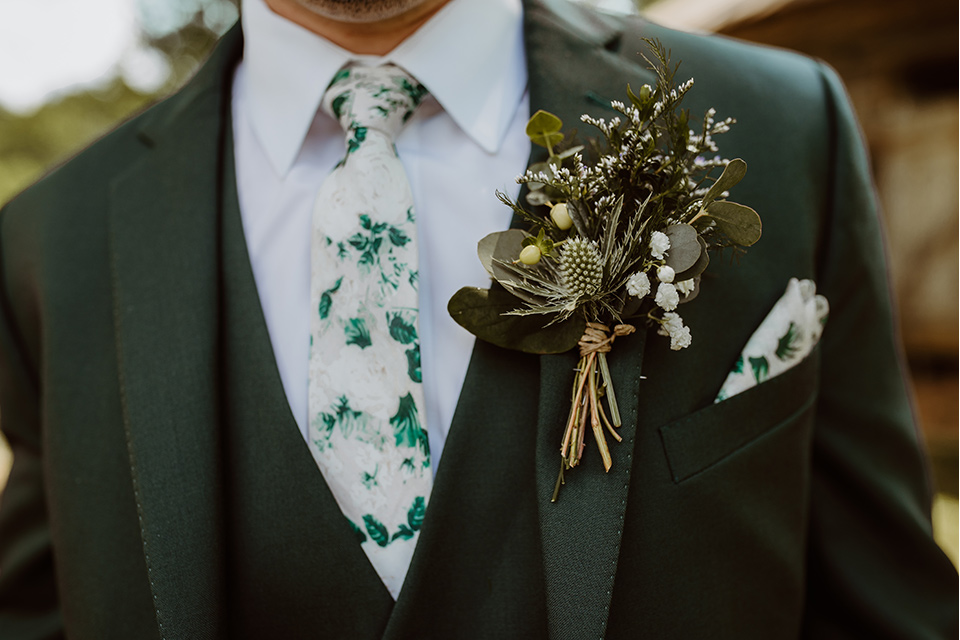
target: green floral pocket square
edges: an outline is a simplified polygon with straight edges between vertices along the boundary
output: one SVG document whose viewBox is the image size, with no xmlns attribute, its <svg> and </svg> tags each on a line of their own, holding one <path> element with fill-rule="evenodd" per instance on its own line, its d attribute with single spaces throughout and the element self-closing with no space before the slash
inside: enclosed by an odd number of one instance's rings
<svg viewBox="0 0 960 640">
<path fill-rule="evenodd" d="M 748 341 L 741 354 L 726 379 L 714 402 L 718 403 L 782 373 L 803 360 L 813 349 L 819 340 L 829 312 L 829 306 L 825 297 L 816 293 L 816 287 L 814 281 L 791 278 L 784 294 Z"/>
</svg>

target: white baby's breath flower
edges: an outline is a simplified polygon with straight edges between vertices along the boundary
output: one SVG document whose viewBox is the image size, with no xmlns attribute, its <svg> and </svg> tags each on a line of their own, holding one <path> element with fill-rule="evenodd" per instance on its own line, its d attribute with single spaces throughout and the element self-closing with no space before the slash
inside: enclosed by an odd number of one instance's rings
<svg viewBox="0 0 960 640">
<path fill-rule="evenodd" d="M 671 339 L 671 350 L 678 350 L 689 347 L 692 342 L 692 336 L 689 328 L 684 326 L 682 322 L 682 318 L 676 313 L 669 312 L 664 314 L 662 323 L 658 331 L 658 335 L 669 336 Z"/>
<path fill-rule="evenodd" d="M 675 286 L 669 283 L 660 283 L 657 292 L 655 299 L 656 304 L 666 311 L 673 311 L 677 306 L 679 302 L 679 295 Z"/>
<path fill-rule="evenodd" d="M 675 283 L 678 292 L 685 296 L 692 292 L 695 288 L 695 283 L 693 279 L 688 279 Z"/>
<path fill-rule="evenodd" d="M 663 259 L 664 255 L 670 248 L 670 241 L 668 236 L 662 232 L 658 231 L 654 231 L 651 235 L 650 243 L 651 253 L 654 258 L 658 259 Z"/>
<path fill-rule="evenodd" d="M 673 283 L 675 276 L 675 272 L 673 268 L 667 265 L 664 265 L 660 267 L 659 266 L 657 274 L 659 280 L 664 283 Z"/>
<path fill-rule="evenodd" d="M 641 298 L 647 297 L 651 290 L 651 286 L 649 278 L 645 272 L 638 272 L 629 277 L 626 286 L 627 294 Z"/>
</svg>

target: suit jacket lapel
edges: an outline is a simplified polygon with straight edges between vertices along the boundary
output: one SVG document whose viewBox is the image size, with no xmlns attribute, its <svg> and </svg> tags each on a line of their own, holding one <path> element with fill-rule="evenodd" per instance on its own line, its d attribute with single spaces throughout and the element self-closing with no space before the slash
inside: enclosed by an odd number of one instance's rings
<svg viewBox="0 0 960 640">
<path fill-rule="evenodd" d="M 223 621 L 220 474 L 217 354 L 219 174 L 223 113 L 229 94 L 229 75 L 240 49 L 239 29 L 234 29 L 219 45 L 212 60 L 181 94 L 159 109 L 138 136 L 152 150 L 114 184 L 110 221 L 115 317 L 124 421 L 144 548 L 158 623 L 164 637 L 208 638 L 221 635 Z"/>
<path fill-rule="evenodd" d="M 554 639 L 604 636 L 619 552 L 637 424 L 639 382 L 645 335 L 642 329 L 634 335 L 618 339 L 609 358 L 623 421 L 622 443 L 611 443 L 612 470 L 605 474 L 594 445 L 590 444 L 583 463 L 565 475 L 568 481 L 555 504 L 550 501 L 561 465 L 559 446 L 570 403 L 569 396 L 578 355 L 572 353 L 542 357 L 536 457 L 536 486 L 544 564 L 549 635 Z M 524 15 L 532 112 L 542 108 L 562 118 L 565 129 L 576 128 L 591 136 L 578 119 L 584 113 L 609 117 L 609 100 L 623 98 L 628 81 L 635 86 L 654 80 L 649 70 L 622 60 L 616 52 L 621 35 L 614 27 L 572 5 L 542 1 L 528 1 Z M 546 158 L 535 151 L 534 160 Z"/>
<path fill-rule="evenodd" d="M 143 128 L 140 138 L 154 151 L 116 182 L 111 213 L 116 322 L 126 429 L 145 550 L 158 620 L 167 637 L 214 637 L 221 634 L 223 623 L 219 453 L 218 449 L 217 304 L 218 227 L 217 210 L 223 108 L 228 108 L 229 74 L 242 46 L 238 28 L 224 38 L 213 60 L 180 96 Z M 594 454 L 572 472 L 557 504 L 548 503 L 560 465 L 558 451 L 576 354 L 542 357 L 536 448 L 536 486 L 544 560 L 549 627 L 552 638 L 577 638 L 604 632 L 618 553 L 637 415 L 637 389 L 644 342 L 643 334 L 619 339 L 611 361 L 624 421 L 623 443 L 613 447 L 614 469 L 605 475 Z M 572 6 L 547 7 L 538 0 L 529 1 L 525 13 L 531 108 L 548 110 L 563 118 L 566 128 L 576 127 L 581 113 L 602 113 L 603 102 L 623 95 L 625 82 L 650 82 L 649 72 L 616 56 L 619 34 L 608 24 Z"/>
</svg>

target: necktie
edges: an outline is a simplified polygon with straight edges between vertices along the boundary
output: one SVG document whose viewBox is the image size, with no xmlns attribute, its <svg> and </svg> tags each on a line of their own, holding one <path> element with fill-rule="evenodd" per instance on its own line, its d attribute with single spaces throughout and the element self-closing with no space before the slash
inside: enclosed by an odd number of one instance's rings
<svg viewBox="0 0 960 640">
<path fill-rule="evenodd" d="M 311 249 L 311 327 L 309 381 L 309 446 L 325 479 L 366 554 L 394 599 L 398 596 L 418 538 L 432 482 L 421 377 L 418 323 L 418 260 L 413 202 L 408 181 L 393 141 L 426 93 L 425 88 L 396 66 L 350 67 L 339 70 L 323 98 L 323 108 L 337 119 L 346 132 L 347 154 L 320 187 L 315 206 Z"/>
</svg>

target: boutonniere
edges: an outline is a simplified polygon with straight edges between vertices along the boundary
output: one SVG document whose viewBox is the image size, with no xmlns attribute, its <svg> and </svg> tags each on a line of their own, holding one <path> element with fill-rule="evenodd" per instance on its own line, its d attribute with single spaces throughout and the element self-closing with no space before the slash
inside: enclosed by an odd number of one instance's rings
<svg viewBox="0 0 960 640">
<path fill-rule="evenodd" d="M 571 407 L 563 434 L 558 434 L 561 465 L 553 500 L 564 481 L 564 472 L 578 465 L 583 455 L 588 431 L 592 433 L 607 471 L 613 465 L 605 434 L 618 441 L 621 421 L 607 360 L 617 338 L 634 332 L 638 324 L 655 326 L 676 351 L 691 345 L 692 336 L 676 309 L 697 296 L 711 250 L 731 248 L 736 252 L 760 239 L 761 221 L 754 209 L 726 200 L 728 190 L 743 178 L 747 165 L 740 159 L 724 160 L 713 137 L 730 129 L 733 118 L 718 120 L 713 109 L 707 110 L 698 133 L 691 128 L 689 113 L 679 107 L 693 80 L 675 86 L 668 55 L 659 42 L 648 41 L 654 60 L 647 59 L 657 76 L 656 86 L 644 85 L 635 93 L 627 86 L 628 105 L 614 100 L 610 106 L 621 115 L 607 120 L 584 115 L 580 120 L 600 131 L 600 139 L 592 141 L 588 161 L 584 149 L 562 133 L 563 123 L 555 115 L 539 110 L 529 121 L 525 130 L 533 143 L 547 149 L 548 160 L 530 166 L 517 182 L 527 185 L 526 206 L 498 192 L 498 197 L 526 223 L 526 228 L 494 233 L 479 241 L 478 256 L 496 285 L 489 290 L 469 287 L 458 291 L 447 306 L 454 319 L 477 337 L 499 346 L 536 354 L 559 353 L 578 347 L 580 356 L 571 393 Z"/>
</svg>

